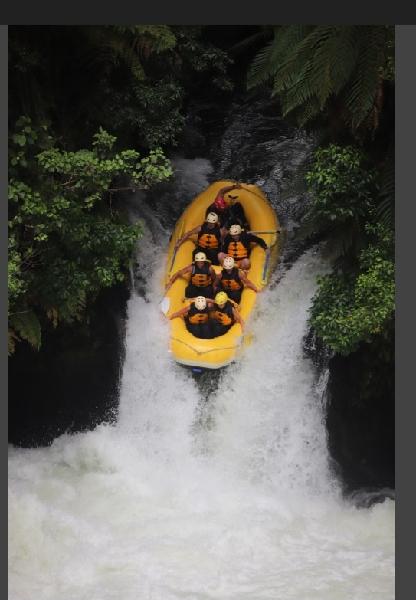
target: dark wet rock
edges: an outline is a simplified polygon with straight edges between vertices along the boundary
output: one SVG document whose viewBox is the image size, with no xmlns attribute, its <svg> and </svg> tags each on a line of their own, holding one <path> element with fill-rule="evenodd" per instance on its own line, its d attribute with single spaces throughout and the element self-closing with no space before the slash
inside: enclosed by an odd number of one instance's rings
<svg viewBox="0 0 416 600">
<path fill-rule="evenodd" d="M 364 488 L 359 490 L 352 492 L 348 497 L 354 504 L 357 508 L 362 508 L 367 509 L 376 504 L 384 503 L 388 499 L 395 500 L 395 490 L 388 488 Z"/>
<path fill-rule="evenodd" d="M 126 305 L 129 292 L 126 286 L 120 285 L 103 292 L 89 312 L 89 325 L 64 327 L 55 331 L 49 331 L 39 352 L 35 352 L 25 343 L 18 344 L 16 353 L 9 361 L 9 442 L 17 446 L 32 447 L 49 445 L 56 437 L 66 432 L 74 432 L 92 429 L 102 422 L 113 422 L 117 416 L 118 402 L 118 390 L 124 356 Z"/>
<path fill-rule="evenodd" d="M 374 488 L 394 488 L 395 482 L 394 447 L 395 443 L 394 432 L 395 409 L 394 404 L 394 373 L 386 372 L 377 374 L 381 384 L 376 395 L 366 396 L 364 382 L 371 372 L 368 365 L 370 348 L 364 345 L 358 351 L 346 357 L 335 355 L 329 360 L 329 372 L 327 394 L 326 422 L 328 434 L 328 445 L 331 455 L 338 465 L 339 471 L 346 493 L 370 486 Z"/>
</svg>

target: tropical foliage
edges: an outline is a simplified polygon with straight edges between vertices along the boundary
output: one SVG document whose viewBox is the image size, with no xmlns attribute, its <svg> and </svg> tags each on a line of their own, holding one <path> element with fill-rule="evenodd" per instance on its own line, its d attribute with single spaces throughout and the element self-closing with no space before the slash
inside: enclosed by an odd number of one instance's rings
<svg viewBox="0 0 416 600">
<path fill-rule="evenodd" d="M 372 194 L 374 190 L 375 174 L 374 169 L 366 168 L 364 154 L 360 149 L 350 146 L 342 147 L 332 144 L 327 147 L 318 149 L 315 153 L 314 169 L 306 174 L 306 180 L 314 198 L 314 210 L 317 219 L 321 220 L 328 225 L 334 222 L 344 222 L 356 215 L 362 216 L 367 214 L 372 205 Z"/>
<path fill-rule="evenodd" d="M 226 52 L 203 39 L 202 28 L 161 25 L 132 25 L 128 26 L 11 26 L 9 30 L 9 261 L 9 349 L 13 353 L 16 340 L 25 339 L 36 349 L 41 345 L 41 332 L 48 321 L 55 326 L 84 318 L 86 308 L 104 287 L 110 287 L 124 278 L 139 229 L 126 223 L 120 211 L 119 191 L 150 187 L 170 176 L 172 172 L 163 150 L 176 144 L 184 124 L 183 107 L 190 94 L 205 94 L 207 80 L 211 89 L 223 93 L 233 88 L 226 72 L 231 61 Z"/>
<path fill-rule="evenodd" d="M 313 232 L 319 232 L 321 236 L 324 235 L 327 242 L 327 250 L 334 260 L 340 257 L 354 261 L 365 243 L 365 225 L 377 206 L 379 181 L 378 172 L 371 165 L 363 150 L 354 146 L 342 146 L 331 144 L 325 147 L 319 147 L 314 154 L 313 166 L 306 176 L 307 185 L 312 197 L 312 204 L 304 217 L 300 232 L 305 237 Z"/>
<path fill-rule="evenodd" d="M 202 28 L 159 25 L 134 25 L 128 26 L 32 27 L 10 27 L 9 35 L 10 111 L 11 119 L 16 120 L 20 114 L 30 115 L 34 121 L 50 120 L 54 129 L 67 147 L 76 148 L 88 141 L 101 125 L 106 130 L 116 131 L 120 143 L 140 149 L 150 149 L 156 146 L 172 146 L 176 144 L 184 123 L 183 108 L 190 95 L 203 97 L 215 89 L 222 93 L 232 90 L 232 84 L 226 73 L 231 61 L 226 52 L 203 40 Z"/>
<path fill-rule="evenodd" d="M 357 272 L 335 272 L 319 279 L 319 291 L 314 299 L 310 321 L 318 336 L 333 350 L 341 354 L 348 354 L 358 349 L 360 342 L 373 343 L 380 336 L 390 335 L 394 314 L 394 300 L 395 296 L 393 244 L 392 233 L 383 226 L 379 225 L 371 229 L 373 239 L 360 254 Z"/>
<path fill-rule="evenodd" d="M 375 337 L 391 331 L 390 325 L 394 315 L 394 256 L 393 231 L 390 223 L 384 219 L 378 219 L 380 200 L 379 185 L 380 177 L 375 169 L 369 167 L 369 161 L 362 150 L 350 146 L 340 147 L 333 144 L 326 148 L 320 148 L 316 151 L 313 166 L 306 177 L 312 196 L 312 205 L 308 214 L 310 228 L 324 231 L 328 245 L 337 248 L 334 272 L 319 279 L 319 290 L 313 301 L 310 322 L 318 336 L 333 350 L 341 354 L 348 354 L 356 350 L 361 342 L 373 343 Z"/>
<path fill-rule="evenodd" d="M 15 130 L 11 132 L 9 144 L 9 268 L 8 272 L 9 294 L 9 351 L 13 353 L 16 340 L 25 339 L 35 348 L 40 348 L 42 324 L 48 319 L 55 327 L 60 323 L 70 323 L 83 317 L 86 305 L 94 299 L 100 290 L 124 279 L 127 267 L 140 229 L 124 222 L 112 204 L 121 188 L 147 188 L 168 178 L 172 173 L 169 163 L 159 148 L 142 157 L 136 150 L 113 151 L 116 138 L 102 129 L 94 135 L 92 149 L 83 149 L 73 152 L 62 150 L 45 125 L 36 128 L 28 117 L 22 117 L 17 122 Z"/>
<path fill-rule="evenodd" d="M 360 356 L 366 376 L 361 378 L 360 391 L 362 398 L 380 397 L 380 386 L 391 390 L 391 377 L 394 355 L 394 28 L 389 26 L 286 25 L 274 27 L 267 44 L 260 49 L 252 60 L 247 79 L 248 88 L 268 87 L 283 115 L 298 125 L 318 130 L 322 146 L 318 147 L 306 179 L 312 201 L 300 227 L 299 235 L 322 240 L 332 261 L 333 272 L 320 279 L 310 314 L 310 325 L 317 336 L 335 353 Z"/>
<path fill-rule="evenodd" d="M 382 26 L 288 25 L 274 28 L 274 38 L 255 56 L 248 74 L 248 87 L 251 88 L 270 80 L 272 84 L 272 94 L 279 98 L 284 116 L 293 114 L 299 124 L 304 125 L 322 114 L 335 113 L 354 131 L 361 127 L 372 129 L 377 128 L 383 106 L 384 85 L 394 79 L 394 27 Z"/>
</svg>

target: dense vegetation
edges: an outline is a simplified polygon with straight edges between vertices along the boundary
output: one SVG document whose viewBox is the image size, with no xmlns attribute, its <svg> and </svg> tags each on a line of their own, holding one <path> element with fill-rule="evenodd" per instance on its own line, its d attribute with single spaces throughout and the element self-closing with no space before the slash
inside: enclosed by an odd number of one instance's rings
<svg viewBox="0 0 416 600">
<path fill-rule="evenodd" d="M 70 323 L 83 317 L 87 302 L 94 300 L 101 289 L 122 280 L 139 232 L 139 228 L 122 222 L 120 215 L 112 210 L 112 197 L 119 189 L 115 183 L 127 176 L 134 187 L 147 187 L 170 176 L 172 170 L 160 149 L 153 150 L 143 158 L 135 149 L 113 153 L 115 138 L 102 129 L 94 136 L 91 150 L 64 151 L 57 147 L 46 126 L 35 128 L 27 116 L 18 120 L 10 141 L 9 200 L 9 352 L 14 353 L 16 339 L 26 339 L 35 349 L 41 346 L 41 323 L 46 316 L 56 328 L 59 322 Z"/>
<path fill-rule="evenodd" d="M 131 146 L 136 149 L 148 149 L 158 146 L 166 148 L 176 145 L 184 123 L 184 108 L 190 97 L 203 98 L 209 92 L 226 92 L 232 90 L 232 83 L 226 74 L 231 60 L 227 53 L 202 39 L 202 28 L 158 25 L 133 25 L 135 26 L 11 27 L 9 33 L 9 69 L 10 119 L 13 124 L 21 115 L 29 115 L 34 122 L 51 120 L 55 134 L 67 148 L 76 149 L 88 143 L 100 127 L 116 135 L 122 146 Z"/>
<path fill-rule="evenodd" d="M 326 148 L 317 150 L 312 170 L 308 173 L 306 179 L 313 196 L 313 203 L 306 219 L 310 219 L 314 228 L 323 231 L 335 263 L 335 272 L 320 279 L 319 293 L 315 298 L 311 313 L 311 324 L 320 338 L 337 353 L 348 354 L 357 349 L 361 341 L 373 342 L 375 337 L 391 329 L 390 325 L 394 312 L 394 258 L 393 233 L 390 224 L 376 218 L 379 202 L 377 172 L 368 165 L 362 152 L 350 146 L 342 147 L 331 145 Z"/>
<path fill-rule="evenodd" d="M 394 29 L 390 26 L 269 26 L 245 28 L 219 28 L 210 39 L 206 27 L 137 25 L 133 26 L 10 27 L 9 35 L 9 104 L 10 158 L 9 187 L 9 272 L 10 352 L 20 338 L 39 348 L 42 328 L 81 319 L 101 290 L 124 278 L 139 230 L 125 222 L 121 192 L 123 188 L 148 187 L 171 176 L 168 153 L 179 143 L 190 103 L 221 102 L 247 77 L 247 90 L 258 89 L 276 99 L 276 110 L 292 123 L 319 131 L 321 141 L 306 176 L 311 202 L 300 231 L 302 236 L 318 235 L 325 241 L 335 265 L 331 274 L 321 278 L 309 320 L 316 335 L 334 352 L 346 356 L 364 349 L 369 357 L 368 377 L 393 363 L 394 305 Z"/>
<path fill-rule="evenodd" d="M 248 76 L 248 86 L 252 87 L 268 80 L 272 79 L 272 94 L 279 99 L 284 117 L 293 114 L 300 126 L 323 117 L 333 123 L 338 120 L 338 127 L 351 127 L 356 133 L 358 129 L 376 129 L 379 124 L 384 101 L 385 83 L 394 80 L 394 28 L 390 26 L 330 26 L 291 25 L 273 28 L 273 39 L 258 54 L 253 61 Z"/>
<path fill-rule="evenodd" d="M 124 279 L 140 229 L 126 223 L 119 192 L 128 189 L 148 188 L 170 177 L 172 170 L 164 152 L 177 144 L 184 123 L 183 106 L 189 97 L 204 93 L 207 81 L 211 90 L 230 91 L 233 85 L 225 73 L 231 60 L 224 51 L 201 39 L 201 27 L 136 26 L 33 27 L 10 27 L 9 36 L 9 352 L 14 353 L 17 340 L 26 340 L 35 348 L 40 348 L 43 328 L 85 319 L 85 311 L 102 289 Z"/>
<path fill-rule="evenodd" d="M 267 84 L 286 117 L 299 125 L 318 129 L 324 134 L 306 178 L 311 197 L 311 204 L 301 229 L 302 236 L 317 232 L 325 240 L 333 260 L 333 272 L 320 279 L 318 292 L 314 299 L 309 322 L 318 338 L 335 353 L 346 356 L 361 351 L 364 375 L 357 372 L 362 398 L 375 397 L 387 390 L 391 391 L 394 354 L 394 137 L 393 101 L 394 89 L 394 28 L 389 26 L 300 26 L 290 25 L 268 29 L 269 41 L 257 53 L 248 71 L 248 88 Z"/>
</svg>

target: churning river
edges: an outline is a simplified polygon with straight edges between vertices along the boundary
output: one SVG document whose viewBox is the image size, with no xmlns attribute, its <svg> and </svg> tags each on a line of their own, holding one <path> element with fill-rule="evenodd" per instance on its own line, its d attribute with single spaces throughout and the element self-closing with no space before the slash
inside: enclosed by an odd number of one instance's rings
<svg viewBox="0 0 416 600">
<path fill-rule="evenodd" d="M 128 307 L 126 355 L 121 381 L 118 419 L 114 425 L 101 425 L 91 432 L 59 436 L 50 447 L 34 449 L 9 448 L 9 600 L 392 600 L 394 596 L 394 502 L 388 499 L 369 508 L 358 508 L 341 497 L 341 486 L 331 470 L 326 441 L 325 416 L 325 372 L 318 376 L 302 349 L 310 303 L 316 288 L 316 277 L 328 270 L 317 246 L 305 251 L 289 269 L 277 271 L 268 289 L 259 295 L 257 310 L 249 325 L 254 340 L 240 361 L 226 369 L 208 391 L 194 380 L 189 372 L 174 363 L 167 351 L 168 325 L 159 312 L 163 258 L 169 234 L 149 212 L 137 256 L 142 275 L 140 293 L 132 292 Z"/>
</svg>

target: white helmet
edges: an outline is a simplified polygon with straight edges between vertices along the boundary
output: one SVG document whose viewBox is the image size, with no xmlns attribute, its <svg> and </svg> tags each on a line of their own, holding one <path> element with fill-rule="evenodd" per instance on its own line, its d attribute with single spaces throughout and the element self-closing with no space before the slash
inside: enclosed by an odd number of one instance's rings
<svg viewBox="0 0 416 600">
<path fill-rule="evenodd" d="M 227 256 L 224 258 L 223 265 L 226 269 L 231 269 L 234 267 L 235 263 L 234 258 L 230 256 Z"/>
<path fill-rule="evenodd" d="M 206 222 L 215 224 L 216 223 L 218 222 L 218 216 L 216 213 L 212 212 L 209 212 L 206 218 Z"/>
<path fill-rule="evenodd" d="M 202 261 L 207 261 L 207 258 L 205 253 L 203 252 L 199 252 L 195 254 L 195 262 Z"/>
<path fill-rule="evenodd" d="M 242 231 L 242 229 L 240 225 L 238 224 L 234 224 L 230 226 L 230 235 L 240 235 Z"/>
<path fill-rule="evenodd" d="M 206 299 L 204 296 L 197 296 L 195 300 L 195 307 L 199 310 L 203 310 L 205 309 L 207 304 Z"/>
</svg>

